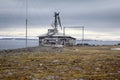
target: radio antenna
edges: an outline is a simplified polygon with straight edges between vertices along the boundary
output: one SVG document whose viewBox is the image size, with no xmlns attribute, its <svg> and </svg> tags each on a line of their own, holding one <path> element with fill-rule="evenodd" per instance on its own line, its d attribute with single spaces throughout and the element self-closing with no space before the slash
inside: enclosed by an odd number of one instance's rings
<svg viewBox="0 0 120 80">
<path fill-rule="evenodd" d="M 27 35 L 28 30 L 27 32 L 28 22 L 28 0 L 26 0 L 26 49 L 28 45 L 27 46 L 28 39 L 27 41 L 28 33 Z"/>
</svg>

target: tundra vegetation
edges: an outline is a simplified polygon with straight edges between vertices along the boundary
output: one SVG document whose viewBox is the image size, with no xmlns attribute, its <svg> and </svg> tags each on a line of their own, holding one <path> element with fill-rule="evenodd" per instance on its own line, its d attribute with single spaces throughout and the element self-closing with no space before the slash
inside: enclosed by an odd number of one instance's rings
<svg viewBox="0 0 120 80">
<path fill-rule="evenodd" d="M 77 47 L 68 47 L 60 48 L 44 47 L 40 47 L 24 49 L 10 50 L 4 50 L 0 51 L 0 80 L 120 80 L 120 51 L 118 50 L 111 50 L 111 48 L 118 47 L 120 47 L 120 46 L 98 46 L 90 47 L 92 46 L 86 47 L 79 47 L 75 46 Z"/>
</svg>

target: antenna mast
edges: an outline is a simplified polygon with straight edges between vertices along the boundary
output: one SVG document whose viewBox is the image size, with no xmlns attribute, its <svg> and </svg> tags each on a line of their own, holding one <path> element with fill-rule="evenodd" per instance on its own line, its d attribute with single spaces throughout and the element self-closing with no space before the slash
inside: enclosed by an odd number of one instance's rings
<svg viewBox="0 0 120 80">
<path fill-rule="evenodd" d="M 27 37 L 28 37 L 27 33 L 28 21 L 28 0 L 26 0 L 26 49 L 27 47 Z"/>
<path fill-rule="evenodd" d="M 56 31 L 58 28 L 58 24 L 61 28 L 62 30 L 62 27 L 60 19 L 59 12 L 55 12 L 54 15 L 55 19 L 54 24 Z"/>
</svg>

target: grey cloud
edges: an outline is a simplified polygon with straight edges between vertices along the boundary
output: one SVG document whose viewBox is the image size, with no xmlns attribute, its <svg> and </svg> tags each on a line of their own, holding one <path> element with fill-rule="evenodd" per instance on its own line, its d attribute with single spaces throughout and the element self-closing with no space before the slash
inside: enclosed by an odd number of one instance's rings
<svg viewBox="0 0 120 80">
<path fill-rule="evenodd" d="M 28 25 L 34 25 L 34 27 L 40 25 L 38 26 L 45 25 L 50 25 L 50 24 L 53 20 L 53 12 L 56 11 L 60 11 L 61 14 L 60 14 L 62 21 L 63 25 L 83 25 L 90 29 L 98 31 L 100 30 L 99 28 L 103 29 L 101 28 L 107 27 L 105 28 L 110 28 L 111 30 L 115 28 L 119 28 L 120 23 L 120 7 L 119 5 L 120 1 L 118 0 L 28 0 Z M 8 28 L 19 25 L 24 26 L 25 24 L 25 0 L 1 0 L 0 3 L 0 28 L 8 27 Z"/>
<path fill-rule="evenodd" d="M 16 26 L 17 27 L 16 25 L 21 25 L 25 24 L 25 16 L 18 14 L 12 14 L 6 13 L 8 14 L 0 14 L 1 15 L 0 18 L 0 28 L 2 28 L 3 26 L 3 28 Z"/>
</svg>

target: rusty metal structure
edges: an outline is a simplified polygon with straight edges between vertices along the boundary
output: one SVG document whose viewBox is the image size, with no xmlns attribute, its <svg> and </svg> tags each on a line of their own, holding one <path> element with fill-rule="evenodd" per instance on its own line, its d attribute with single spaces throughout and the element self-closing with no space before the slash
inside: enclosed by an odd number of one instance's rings
<svg viewBox="0 0 120 80">
<path fill-rule="evenodd" d="M 45 35 L 39 36 L 38 35 L 39 39 L 39 45 L 42 46 L 51 46 L 60 47 L 67 46 L 71 46 L 75 45 L 76 42 L 76 38 L 69 36 L 63 35 L 63 34 L 59 32 L 58 27 L 60 27 L 62 31 L 61 19 L 60 21 L 60 19 L 59 12 L 55 12 L 54 15 L 54 22 L 53 27 L 55 28 L 51 29 L 48 29 L 48 31 Z"/>
</svg>

